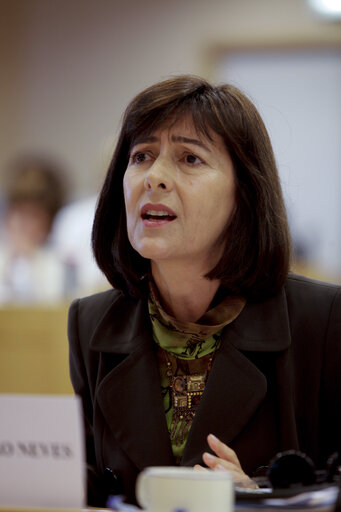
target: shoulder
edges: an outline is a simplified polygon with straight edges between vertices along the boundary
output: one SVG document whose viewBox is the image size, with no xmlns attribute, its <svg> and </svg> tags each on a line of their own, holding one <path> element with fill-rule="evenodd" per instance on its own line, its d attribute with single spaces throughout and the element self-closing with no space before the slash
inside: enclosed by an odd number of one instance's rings
<svg viewBox="0 0 341 512">
<path fill-rule="evenodd" d="M 107 291 L 98 293 L 82 298 L 74 299 L 70 306 L 68 316 L 68 334 L 69 342 L 71 347 L 79 343 L 87 345 L 98 324 L 103 316 L 103 312 L 107 310 L 117 299 L 118 295 L 116 291 L 111 289 Z"/>
<path fill-rule="evenodd" d="M 103 309 L 103 307 L 108 306 L 112 304 L 123 295 L 121 291 L 111 288 L 110 289 L 84 297 L 75 299 L 71 304 L 71 309 L 77 303 L 81 308 L 90 309 Z"/>
<path fill-rule="evenodd" d="M 89 343 L 95 334 L 101 334 L 100 338 L 102 339 L 101 346 L 106 344 L 102 341 L 109 336 L 109 331 L 114 334 L 116 340 L 120 337 L 131 336 L 133 332 L 138 331 L 143 323 L 146 307 L 146 300 L 138 298 L 133 298 L 124 294 L 119 290 L 111 289 L 104 292 L 99 293 L 83 298 L 74 300 L 70 306 L 68 327 L 69 333 L 69 339 L 73 338 L 75 332 L 78 333 L 78 337 L 83 340 L 83 343 Z"/>
<path fill-rule="evenodd" d="M 110 308 L 114 308 L 116 303 L 123 300 L 127 300 L 121 291 L 113 289 L 109 289 L 109 290 L 73 300 L 70 306 L 69 313 L 69 320 L 76 316 L 79 323 L 86 325 L 89 329 L 92 324 L 96 325 Z"/>
<path fill-rule="evenodd" d="M 332 290 L 336 291 L 341 289 L 340 285 L 328 282 L 318 280 L 307 277 L 306 276 L 293 273 L 289 273 L 288 277 L 286 281 L 286 288 L 291 288 L 289 287 L 307 289 L 318 291 L 318 294 L 322 290 Z"/>
<path fill-rule="evenodd" d="M 319 281 L 300 275 L 294 274 L 289 274 L 285 286 L 285 291 L 287 298 L 288 306 L 304 307 L 305 305 L 311 308 L 318 307 L 324 307 L 332 306 L 330 305 L 341 296 L 341 286 L 336 284 Z"/>
<path fill-rule="evenodd" d="M 321 339 L 332 334 L 335 340 L 341 339 L 341 286 L 335 284 L 318 281 L 302 276 L 292 274 L 288 277 L 285 287 L 286 300 L 289 319 L 292 333 L 299 332 L 300 336 L 309 337 L 312 339 L 320 337 Z"/>
</svg>

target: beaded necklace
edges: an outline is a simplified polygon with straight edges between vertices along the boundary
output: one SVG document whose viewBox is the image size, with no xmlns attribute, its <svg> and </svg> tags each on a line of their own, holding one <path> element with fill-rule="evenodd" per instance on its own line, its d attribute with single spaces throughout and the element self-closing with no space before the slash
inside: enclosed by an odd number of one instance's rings
<svg viewBox="0 0 341 512">
<path fill-rule="evenodd" d="M 211 369 L 215 351 L 201 358 L 200 365 L 206 364 L 203 373 L 193 373 L 179 374 L 175 373 L 171 359 L 172 356 L 164 349 L 163 352 L 166 365 L 166 374 L 169 380 L 169 388 L 171 395 L 171 403 L 173 408 L 171 425 L 169 431 L 171 440 L 177 446 L 181 446 L 184 442 L 196 413 L 202 396 L 204 392 L 208 376 Z"/>
<path fill-rule="evenodd" d="M 156 287 L 150 277 L 149 282 L 150 294 L 148 304 L 154 339 L 158 346 L 158 357 L 161 379 L 161 387 L 167 423 L 174 455 L 179 462 L 181 457 L 191 425 L 199 406 L 213 362 L 215 354 L 220 345 L 222 328 L 236 318 L 242 310 L 246 301 L 243 297 L 226 297 L 216 306 L 207 311 L 203 317 L 196 323 L 180 322 L 166 312 L 161 305 Z"/>
</svg>

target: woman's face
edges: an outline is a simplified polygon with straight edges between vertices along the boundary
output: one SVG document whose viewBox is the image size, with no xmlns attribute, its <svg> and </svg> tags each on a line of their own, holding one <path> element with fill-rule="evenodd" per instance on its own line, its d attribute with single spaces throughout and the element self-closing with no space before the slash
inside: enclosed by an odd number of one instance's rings
<svg viewBox="0 0 341 512">
<path fill-rule="evenodd" d="M 212 141 L 197 133 L 191 120 L 185 119 L 167 127 L 163 127 L 148 136 L 136 140 L 131 152 L 123 183 L 127 221 L 128 237 L 133 248 L 143 257 L 156 262 L 165 261 L 197 263 L 206 272 L 212 269 L 221 256 L 223 243 L 221 235 L 230 220 L 235 208 L 235 182 L 232 162 L 221 138 L 212 132 Z"/>
</svg>

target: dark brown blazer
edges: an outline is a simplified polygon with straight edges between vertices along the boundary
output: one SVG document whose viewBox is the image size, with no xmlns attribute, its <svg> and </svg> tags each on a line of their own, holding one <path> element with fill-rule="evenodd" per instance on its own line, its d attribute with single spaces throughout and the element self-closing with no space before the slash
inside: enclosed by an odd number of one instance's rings
<svg viewBox="0 0 341 512">
<path fill-rule="evenodd" d="M 328 455 L 341 447 L 341 288 L 292 275 L 278 295 L 260 303 L 248 303 L 238 318 L 224 329 L 221 346 L 216 356 L 199 409 L 192 425 L 182 459 L 182 465 L 191 466 L 201 462 L 202 453 L 208 449 L 206 435 L 212 432 L 236 451 L 244 471 L 251 475 L 259 466 L 266 465 L 277 452 L 289 449 L 299 449 L 312 457 L 318 467 L 323 467 Z M 87 453 L 89 468 L 89 504 L 102 505 L 109 485 L 111 491 L 124 494 L 133 502 L 136 476 L 145 466 L 174 464 L 161 395 L 159 372 L 146 301 L 130 299 L 115 289 L 72 302 L 69 315 L 70 371 L 75 392 L 82 396 L 87 438 Z"/>
</svg>

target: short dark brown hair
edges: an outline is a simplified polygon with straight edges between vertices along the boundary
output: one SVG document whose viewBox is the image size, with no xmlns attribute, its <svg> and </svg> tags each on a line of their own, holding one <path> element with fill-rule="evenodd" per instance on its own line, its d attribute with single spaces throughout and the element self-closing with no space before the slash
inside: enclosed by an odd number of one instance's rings
<svg viewBox="0 0 341 512">
<path fill-rule="evenodd" d="M 238 88 L 227 84 L 215 86 L 196 76 L 181 75 L 158 83 L 148 88 L 136 96 L 126 109 L 118 142 L 99 198 L 93 227 L 92 240 L 94 254 L 99 266 L 113 286 L 133 296 L 144 294 L 145 286 L 142 277 L 149 271 L 149 261 L 139 255 L 132 247 L 128 239 L 123 191 L 123 177 L 128 164 L 130 150 L 137 137 L 151 133 L 170 120 L 174 121 L 190 115 L 197 131 L 209 139 L 212 131 L 222 137 L 233 163 L 236 186 L 236 211 L 225 232 L 225 249 L 219 263 L 205 276 L 210 279 L 216 278 L 233 294 L 242 295 L 252 300 L 260 300 L 276 293 L 285 281 L 289 268 L 291 252 L 291 246 L 287 218 L 280 183 L 270 139 L 261 117 L 252 102 Z"/>
</svg>

